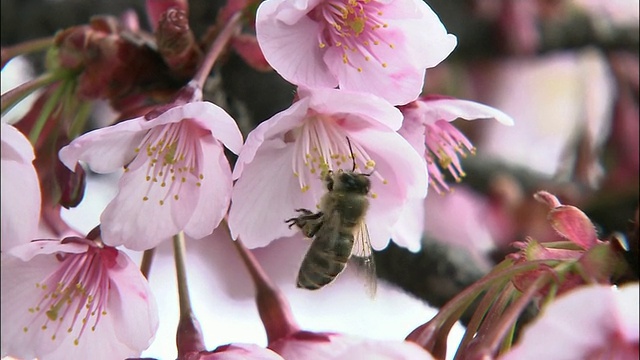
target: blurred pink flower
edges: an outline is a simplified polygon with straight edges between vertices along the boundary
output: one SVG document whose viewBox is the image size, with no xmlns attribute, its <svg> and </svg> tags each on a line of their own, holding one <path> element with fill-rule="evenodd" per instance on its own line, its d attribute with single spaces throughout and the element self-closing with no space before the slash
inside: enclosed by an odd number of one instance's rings
<svg viewBox="0 0 640 360">
<path fill-rule="evenodd" d="M 9 355 L 22 358 L 57 359 L 68 359 L 72 353 L 75 358 L 108 359 L 136 356 L 150 345 L 158 325 L 158 315 L 155 300 L 146 280 L 128 256 L 112 247 L 102 247 L 90 240 L 78 238 L 67 238 L 63 240 L 38 240 L 13 249 L 10 255 L 2 253 L 1 273 L 2 357 Z"/>
<path fill-rule="evenodd" d="M 520 340 L 513 349 L 503 356 L 499 360 L 554 359 L 609 359 L 630 360 L 639 359 L 639 320 L 638 304 L 640 300 L 638 283 L 633 283 L 618 288 L 602 285 L 584 286 L 567 293 L 550 304 L 536 321 L 525 328 Z"/>
<path fill-rule="evenodd" d="M 222 345 L 212 351 L 205 351 L 198 353 L 193 353 L 187 354 L 184 360 L 242 360 L 246 359 L 257 360 L 284 360 L 281 356 L 269 349 L 264 348 L 254 344 L 239 344 Z"/>
<path fill-rule="evenodd" d="M 403 206 L 409 198 L 424 198 L 427 188 L 427 174 L 424 162 L 408 142 L 396 133 L 402 121 L 401 113 L 385 101 L 373 95 L 332 89 L 300 90 L 300 99 L 289 108 L 264 122 L 250 134 L 240 154 L 234 170 L 234 178 L 238 179 L 234 187 L 229 218 L 229 225 L 234 238 L 240 236 L 250 248 L 264 246 L 278 238 L 295 234 L 297 230 L 288 228 L 283 220 L 295 215 L 295 208 L 315 209 L 321 196 L 327 191 L 321 180 L 321 175 L 329 170 L 352 170 L 348 138 L 352 146 L 358 171 L 371 172 L 371 204 L 366 218 L 373 247 L 380 250 L 388 244 L 393 224 L 397 221 Z"/>
<path fill-rule="evenodd" d="M 306 331 L 300 331 L 286 338 L 281 339 L 270 344 L 269 347 L 286 359 L 295 360 L 303 360 L 312 359 L 316 360 L 343 359 L 362 359 L 417 360 L 422 359 L 429 360 L 433 359 L 432 355 L 415 343 L 407 341 L 386 341 L 362 338 L 334 333 L 314 333 Z"/>
<path fill-rule="evenodd" d="M 476 102 L 434 95 L 422 97 L 411 103 L 401 107 L 404 117 L 404 121 L 399 133 L 409 141 L 419 153 L 425 155 L 430 178 L 430 186 L 439 193 L 450 189 L 445 181 L 441 169 L 449 171 L 456 181 L 460 181 L 465 175 L 460 163 L 459 156 L 466 157 L 466 151 L 475 153 L 475 149 L 469 140 L 456 128 L 449 123 L 459 118 L 467 120 L 486 119 L 492 118 L 504 125 L 513 125 L 514 121 L 511 117 L 499 110 Z"/>
<path fill-rule="evenodd" d="M 256 19 L 257 38 L 266 59 L 278 73 L 293 84 L 309 87 L 325 87 L 373 93 L 397 105 L 409 103 L 421 93 L 426 68 L 434 67 L 449 55 L 457 44 L 456 36 L 448 34 L 438 17 L 423 1 L 415 0 L 368 1 L 360 0 L 320 0 L 301 2 L 282 0 L 269 0 L 262 3 L 258 9 Z"/>
<path fill-rule="evenodd" d="M 150 119 L 150 114 L 90 132 L 74 140 L 60 151 L 60 158 L 67 167 L 73 170 L 77 161 L 86 161 L 94 171 L 101 173 L 113 172 L 124 165 L 124 173 L 120 180 L 118 193 L 101 215 L 101 225 L 104 242 L 112 246 L 123 245 L 134 250 L 148 249 L 181 231 L 194 238 L 201 238 L 212 233 L 227 212 L 232 184 L 230 167 L 223 150 L 223 145 L 237 154 L 242 144 L 242 136 L 235 122 L 224 110 L 209 102 L 197 101 L 173 107 Z"/>
<path fill-rule="evenodd" d="M 41 206 L 41 192 L 37 174 L 32 162 L 35 157 L 33 147 L 25 136 L 13 126 L 2 122 L 1 127 L 1 210 L 0 214 L 1 220 L 1 250 L 4 252 L 14 246 L 27 243 L 33 239 L 37 232 Z"/>
</svg>

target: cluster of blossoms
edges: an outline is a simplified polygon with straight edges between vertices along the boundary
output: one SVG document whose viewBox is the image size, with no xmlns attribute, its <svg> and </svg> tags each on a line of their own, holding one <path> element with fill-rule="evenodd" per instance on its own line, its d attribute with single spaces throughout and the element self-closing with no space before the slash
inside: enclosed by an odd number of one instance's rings
<svg viewBox="0 0 640 360">
<path fill-rule="evenodd" d="M 438 193 L 448 191 L 445 170 L 458 182 L 464 175 L 459 158 L 476 151 L 470 141 L 449 122 L 458 119 L 493 119 L 510 126 L 514 120 L 498 110 L 474 102 L 435 95 L 421 96 L 426 69 L 436 66 L 454 50 L 457 41 L 422 0 L 323 0 L 303 3 L 290 0 L 265 0 L 255 14 L 255 43 L 239 32 L 244 19 L 240 14 L 254 4 L 230 2 L 218 20 L 217 39 L 206 49 L 200 49 L 189 28 L 185 1 L 147 1 L 147 8 L 156 37 L 142 32 L 134 21 L 105 18 L 58 33 L 49 53 L 55 60 L 46 74 L 31 85 L 45 88 L 34 108 L 16 125 L 2 123 L 2 356 L 47 359 L 78 358 L 120 359 L 139 356 L 153 341 L 159 320 L 156 302 L 143 273 L 119 247 L 148 253 L 162 242 L 174 238 L 179 276 L 181 316 L 177 339 L 179 359 L 213 359 L 237 356 L 265 359 L 343 358 L 349 353 L 373 352 L 391 358 L 417 359 L 440 355 L 419 329 L 405 342 L 378 342 L 330 333 L 311 333 L 298 328 L 282 295 L 266 278 L 246 248 L 264 247 L 276 239 L 300 235 L 283 222 L 299 209 L 315 209 L 326 190 L 321 181 L 329 171 L 356 169 L 371 176 L 370 208 L 366 219 L 373 249 L 384 249 L 391 239 L 410 250 L 419 250 L 423 228 L 406 223 L 421 223 L 421 213 L 410 210 L 426 196 L 429 186 Z M 267 331 L 269 350 L 249 344 L 232 344 L 207 352 L 189 304 L 183 262 L 184 235 L 197 240 L 210 235 L 220 226 L 227 226 L 256 284 L 258 306 Z M 244 140 L 236 122 L 223 108 L 203 99 L 204 84 L 221 51 L 231 47 L 251 64 L 260 64 L 262 58 L 297 89 L 294 104 L 257 126 Z M 60 207 L 74 207 L 83 197 L 85 164 L 96 173 L 122 172 L 117 193 L 101 214 L 99 226 L 85 236 L 65 225 L 59 215 Z M 594 235 L 580 244 L 582 249 L 560 254 L 530 242 L 513 263 L 544 261 L 568 270 L 570 261 L 593 270 L 586 282 L 605 283 L 610 273 L 602 273 L 590 249 L 600 245 Z M 113 124 L 86 132 L 86 104 L 106 98 L 121 118 Z M 543 268 L 528 269 L 512 282 L 524 292 L 550 286 Z M 2 113 L 22 97 L 19 90 L 3 96 Z M 224 149 L 239 156 L 232 169 Z M 444 315 L 425 325 L 440 324 Z M 76 101 L 59 101 L 66 96 Z"/>
</svg>

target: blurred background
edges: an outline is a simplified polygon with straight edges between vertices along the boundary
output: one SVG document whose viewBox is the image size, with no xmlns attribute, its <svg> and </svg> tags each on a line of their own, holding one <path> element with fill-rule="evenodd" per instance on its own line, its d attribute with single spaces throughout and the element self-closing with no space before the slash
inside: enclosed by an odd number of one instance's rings
<svg viewBox="0 0 640 360">
<path fill-rule="evenodd" d="M 462 160 L 466 175 L 460 184 L 451 179 L 452 190 L 444 195 L 431 191 L 425 201 L 425 231 L 422 250 L 414 253 L 393 244 L 376 254 L 378 273 L 384 284 L 378 301 L 363 307 L 376 315 L 359 314 L 355 302 L 370 302 L 360 293 L 355 299 L 340 295 L 352 280 L 314 297 L 296 292 L 290 277 L 306 248 L 306 243 L 284 240 L 255 251 L 270 275 L 282 285 L 303 325 L 311 329 L 351 332 L 379 338 L 403 338 L 410 330 L 428 320 L 435 310 L 515 249 L 509 244 L 531 237 L 543 242 L 558 239 L 546 221 L 547 207 L 533 200 L 533 193 L 544 189 L 558 196 L 562 203 L 578 206 L 592 219 L 602 240 L 614 235 L 624 244 L 631 271 L 626 278 L 638 280 L 639 129 L 639 2 L 635 0 L 427 0 L 450 32 L 458 37 L 458 46 L 446 61 L 427 71 L 424 94 L 436 93 L 480 102 L 502 110 L 515 119 L 515 126 L 506 127 L 490 119 L 475 121 L 456 120 L 453 124 L 472 141 L 478 152 Z M 242 266 L 225 264 L 230 260 L 216 255 L 230 250 L 224 239 L 216 243 L 197 241 L 188 251 L 198 259 L 209 253 L 209 261 L 195 260 L 192 266 L 194 290 L 205 295 L 195 309 L 213 322 L 203 327 L 210 347 L 240 338 L 246 341 L 265 342 L 255 310 L 246 312 L 231 310 L 251 307 L 251 287 L 246 274 L 239 275 L 244 281 L 234 282 L 228 272 L 242 273 Z M 147 27 L 143 1 L 3 0 L 1 4 L 0 40 L 3 47 L 54 34 L 57 30 L 83 23 L 96 14 L 121 15 L 130 10 L 138 14 L 142 26 Z M 292 104 L 294 88 L 275 73 L 255 71 L 235 55 L 230 55 L 222 68 L 212 76 L 206 97 L 229 111 L 238 121 L 245 135 L 256 125 Z M 78 208 L 65 212 L 63 217 L 85 232 L 96 226 L 101 211 L 114 193 L 114 177 L 90 174 L 86 200 Z M 41 56 L 13 60 L 2 72 L 2 93 L 43 68 Z M 190 1 L 190 24 L 197 37 L 204 36 L 224 1 Z M 170 261 L 152 270 L 150 281 L 166 303 L 177 302 Z M 163 326 L 148 355 L 160 357 L 172 348 L 171 322 Z M 370 320 L 355 327 L 341 319 L 340 312 L 330 310 L 341 307 Z M 93 116 L 96 126 L 112 115 L 105 104 Z M 221 296 L 237 304 L 227 308 L 228 302 L 205 300 Z M 221 329 L 217 324 L 236 321 L 233 330 Z M 401 314 L 384 314 L 391 307 L 407 309 Z M 160 258 L 171 256 L 169 245 L 160 249 Z M 157 276 L 167 280 L 162 289 L 155 282 Z M 8 116 L 19 117 L 20 108 Z M 212 237 L 226 237 L 218 231 Z"/>
</svg>

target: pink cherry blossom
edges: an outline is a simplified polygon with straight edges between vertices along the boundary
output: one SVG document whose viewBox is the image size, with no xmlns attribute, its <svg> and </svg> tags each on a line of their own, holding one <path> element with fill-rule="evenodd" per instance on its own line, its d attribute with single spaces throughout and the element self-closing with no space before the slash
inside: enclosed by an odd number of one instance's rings
<svg viewBox="0 0 640 360">
<path fill-rule="evenodd" d="M 286 359 L 294 360 L 317 359 L 366 359 L 427 360 L 432 360 L 434 357 L 415 343 L 406 341 L 385 341 L 362 338 L 334 333 L 315 333 L 304 331 L 299 332 L 270 344 L 269 347 Z"/>
<path fill-rule="evenodd" d="M 3 252 L 14 246 L 27 243 L 32 240 L 37 232 L 41 205 L 41 193 L 37 174 L 32 163 L 35 157 L 33 148 L 25 136 L 14 127 L 2 122 L 1 127 L 1 205 L 1 248 Z"/>
<path fill-rule="evenodd" d="M 321 180 L 321 174 L 329 170 L 352 170 L 353 164 L 347 139 L 351 144 L 358 172 L 371 173 L 370 207 L 366 219 L 373 247 L 377 249 L 384 248 L 389 240 L 392 225 L 397 221 L 403 206 L 409 198 L 424 198 L 428 184 L 426 168 L 419 154 L 396 132 L 402 120 L 401 113 L 385 101 L 373 95 L 330 89 L 300 90 L 300 99 L 289 108 L 264 122 L 250 134 L 240 154 L 234 170 L 234 178 L 238 179 L 234 187 L 228 223 L 234 238 L 240 236 L 248 247 L 265 246 L 274 239 L 295 234 L 297 230 L 288 228 L 283 220 L 296 215 L 295 209 L 303 208 L 315 210 L 321 196 L 327 191 Z"/>
<path fill-rule="evenodd" d="M 434 95 L 421 97 L 421 98 L 400 108 L 404 116 L 402 127 L 398 131 L 426 160 L 430 180 L 429 184 L 432 189 L 439 193 L 450 190 L 442 171 L 447 170 L 459 182 L 465 175 L 460 162 L 459 156 L 466 157 L 467 152 L 475 153 L 475 148 L 467 138 L 455 127 L 450 122 L 460 118 L 467 120 L 485 119 L 492 118 L 505 125 L 512 125 L 513 121 L 509 116 L 498 110 L 476 102 Z M 424 201 L 414 200 L 406 206 L 400 220 L 394 227 L 394 239 L 402 243 L 415 243 L 421 239 L 425 228 Z M 468 224 L 456 230 L 466 229 L 470 230 L 474 225 Z M 467 218 L 460 218 L 461 221 L 473 221 L 473 216 Z M 485 250 L 489 241 L 485 237 L 483 244 Z M 419 251 L 419 246 L 410 250 Z M 479 254 L 474 250 L 475 255 Z"/>
<path fill-rule="evenodd" d="M 158 325 L 158 315 L 155 301 L 147 282 L 127 255 L 112 247 L 100 246 L 89 240 L 77 238 L 67 238 L 63 241 L 53 240 L 40 240 L 11 249 L 12 255 L 2 254 L 1 312 L 2 318 L 2 356 L 10 355 L 18 358 L 61 359 L 75 358 L 110 359 L 137 356 L 150 345 Z"/>
<path fill-rule="evenodd" d="M 181 231 L 194 238 L 201 238 L 212 233 L 227 211 L 232 185 L 230 166 L 224 154 L 222 144 L 237 154 L 242 144 L 242 136 L 235 122 L 224 110 L 209 102 L 197 101 L 173 107 L 152 119 L 141 117 L 90 132 L 78 138 L 60 151 L 60 158 L 71 170 L 79 160 L 87 162 L 94 171 L 101 173 L 113 172 L 124 166 L 124 173 L 120 180 L 118 193 L 101 215 L 102 232 L 105 243 L 114 246 L 123 244 L 130 249 L 141 250 L 152 248 L 165 239 Z"/>
<path fill-rule="evenodd" d="M 233 343 L 235 344 L 222 345 L 212 351 L 205 351 L 197 353 L 190 353 L 186 355 L 185 360 L 241 360 L 245 359 L 260 360 L 284 360 L 281 356 L 269 349 L 263 348 L 257 345 L 253 344 Z"/>
<path fill-rule="evenodd" d="M 405 118 L 399 133 L 405 137 L 414 147 L 417 151 L 425 156 L 430 177 L 430 186 L 439 193 L 450 189 L 441 170 L 447 170 L 458 181 L 465 176 L 459 157 L 466 157 L 467 152 L 475 153 L 475 149 L 469 140 L 456 128 L 449 123 L 459 118 L 467 120 L 486 119 L 492 118 L 505 125 L 513 125 L 513 119 L 501 111 L 485 105 L 471 101 L 432 95 L 424 97 L 400 108 Z"/>
<path fill-rule="evenodd" d="M 640 332 L 638 307 L 639 297 L 639 285 L 635 283 L 618 288 L 602 285 L 584 286 L 567 293 L 549 305 L 538 319 L 525 329 L 519 342 L 513 349 L 500 358 L 501 360 L 552 359 L 638 359 L 639 351 L 638 345 Z"/>
<path fill-rule="evenodd" d="M 307 87 L 325 87 L 373 93 L 395 104 L 405 104 L 417 98 L 422 89 L 425 69 L 436 65 L 448 56 L 457 44 L 456 36 L 449 34 L 435 13 L 421 0 L 409 0 L 372 1 L 364 0 L 316 0 L 310 1 L 268 0 L 261 3 L 256 16 L 256 30 L 258 42 L 267 60 L 275 70 L 289 82 Z"/>
</svg>

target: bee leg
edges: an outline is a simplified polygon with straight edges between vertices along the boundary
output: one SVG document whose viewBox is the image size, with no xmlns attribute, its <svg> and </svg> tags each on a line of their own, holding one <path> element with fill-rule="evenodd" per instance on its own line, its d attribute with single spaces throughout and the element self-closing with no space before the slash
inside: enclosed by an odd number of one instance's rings
<svg viewBox="0 0 640 360">
<path fill-rule="evenodd" d="M 294 225 L 301 229 L 302 233 L 308 238 L 312 238 L 322 225 L 323 221 L 323 212 L 314 213 L 306 209 L 296 209 L 296 211 L 303 213 L 297 217 L 285 220 L 286 224 L 287 222 L 290 229 Z"/>
</svg>

